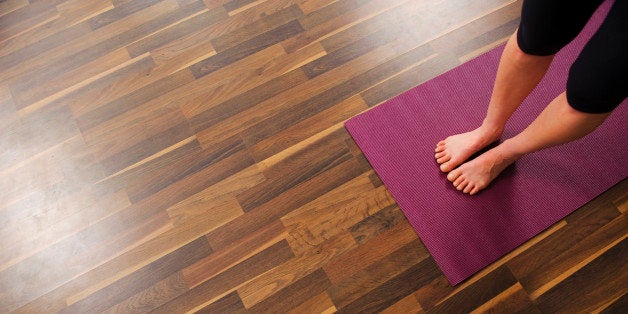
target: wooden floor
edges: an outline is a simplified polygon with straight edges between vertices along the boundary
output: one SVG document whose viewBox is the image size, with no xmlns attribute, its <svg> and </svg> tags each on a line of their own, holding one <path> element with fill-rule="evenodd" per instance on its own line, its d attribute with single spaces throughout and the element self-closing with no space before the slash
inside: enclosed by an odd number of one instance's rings
<svg viewBox="0 0 628 314">
<path fill-rule="evenodd" d="M 521 1 L 500 0 L 2 0 L 0 12 L 0 312 L 48 313 L 143 312 L 350 312 L 555 312 L 626 311 L 627 289 L 626 212 L 628 208 L 628 182 L 621 183 L 456 288 L 449 285 L 391 197 L 343 127 L 343 121 L 504 42 L 518 24 Z"/>
</svg>

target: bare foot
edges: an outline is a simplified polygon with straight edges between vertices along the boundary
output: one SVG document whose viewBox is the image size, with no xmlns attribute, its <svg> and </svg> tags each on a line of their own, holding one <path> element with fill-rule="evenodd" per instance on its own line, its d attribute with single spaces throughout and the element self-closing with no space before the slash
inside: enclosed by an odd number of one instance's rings
<svg viewBox="0 0 628 314">
<path fill-rule="evenodd" d="M 438 164 L 439 162 L 441 171 L 445 172 L 449 172 L 466 161 L 475 153 L 498 139 L 501 135 L 501 131 L 491 131 L 483 127 L 479 128 L 469 132 L 447 137 L 445 140 L 439 142 L 435 150 L 435 157 Z"/>
<path fill-rule="evenodd" d="M 447 175 L 447 179 L 452 182 L 456 189 L 473 195 L 484 189 L 507 167 L 516 161 L 520 157 L 513 154 L 504 153 L 500 146 L 499 146 L 488 151 L 476 158 L 463 164 L 459 167 L 453 170 Z"/>
</svg>

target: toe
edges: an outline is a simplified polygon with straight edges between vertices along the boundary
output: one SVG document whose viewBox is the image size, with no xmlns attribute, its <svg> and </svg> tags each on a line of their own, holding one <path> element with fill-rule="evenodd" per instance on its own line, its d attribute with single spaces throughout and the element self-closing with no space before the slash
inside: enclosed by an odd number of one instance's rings
<svg viewBox="0 0 628 314">
<path fill-rule="evenodd" d="M 453 159 L 452 157 L 448 155 L 447 157 L 447 161 L 442 164 L 441 165 L 441 170 L 444 172 L 450 172 L 454 170 L 455 168 L 454 164 L 453 163 Z"/>
<path fill-rule="evenodd" d="M 444 155 L 446 156 L 441 157 L 437 159 L 437 163 L 442 164 L 450 160 L 451 159 L 450 156 Z M 441 169 L 442 171 L 442 168 Z"/>
<path fill-rule="evenodd" d="M 470 193 L 475 187 L 475 185 L 471 183 L 467 184 L 463 191 L 465 193 Z"/>
<path fill-rule="evenodd" d="M 461 183 L 456 186 L 456 189 L 460 191 L 461 191 L 468 185 L 468 181 L 464 180 Z"/>
<path fill-rule="evenodd" d="M 435 149 L 436 154 L 437 153 L 442 152 L 445 150 L 445 146 L 444 145 L 440 145 L 440 142 Z"/>
<path fill-rule="evenodd" d="M 475 187 L 471 190 L 469 194 L 472 195 L 473 195 L 477 194 L 480 190 L 480 188 L 476 186 L 477 187 Z"/>
<path fill-rule="evenodd" d="M 454 182 L 453 180 L 453 185 L 457 187 L 457 186 L 461 184 L 464 180 L 463 176 L 459 176 Z"/>
<path fill-rule="evenodd" d="M 442 157 L 446 155 L 446 153 L 444 152 L 438 152 L 435 154 L 435 158 L 437 159 Z"/>
<path fill-rule="evenodd" d="M 458 178 L 460 174 L 459 171 L 454 171 L 456 170 L 449 172 L 448 176 L 447 174 L 447 179 L 452 182 L 453 182 Z M 442 166 L 441 164 L 441 168 L 442 170 Z"/>
</svg>

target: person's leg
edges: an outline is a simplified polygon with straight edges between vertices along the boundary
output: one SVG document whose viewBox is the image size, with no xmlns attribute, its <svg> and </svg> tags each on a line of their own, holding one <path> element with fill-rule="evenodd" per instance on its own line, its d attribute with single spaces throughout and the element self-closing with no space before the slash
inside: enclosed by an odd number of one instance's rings
<svg viewBox="0 0 628 314">
<path fill-rule="evenodd" d="M 567 100 L 577 110 L 590 113 L 610 112 L 628 96 L 628 1 L 616 0 L 605 19 L 598 30 L 584 47 L 570 69 L 566 86 Z"/>
<path fill-rule="evenodd" d="M 486 146 L 495 141 L 500 137 L 507 121 L 519 105 L 542 78 L 554 56 L 536 56 L 524 53 L 517 44 L 517 36 L 515 32 L 506 45 L 500 61 L 492 94 L 484 121 L 480 127 L 470 132 L 451 136 L 438 143 L 435 152 L 435 157 L 440 166 L 441 171 L 448 172 L 464 162 L 472 155 Z"/>
<path fill-rule="evenodd" d="M 546 72 L 553 58 L 554 54 L 573 39 L 580 31 L 602 0 L 576 2 L 566 5 L 560 1 L 538 0 L 525 0 L 522 9 L 521 22 L 519 28 L 507 43 L 501 58 L 491 98 L 485 119 L 480 127 L 473 131 L 448 137 L 437 144 L 435 151 L 435 158 L 442 172 L 449 172 L 464 162 L 472 155 L 496 140 L 500 137 L 507 121 L 519 105 L 538 83 Z"/>
<path fill-rule="evenodd" d="M 628 59 L 628 1 L 619 1 L 614 4 L 607 17 L 598 30 L 584 48 L 570 69 L 566 91 L 553 100 L 535 120 L 521 133 L 475 159 L 463 164 L 448 174 L 448 178 L 456 188 L 470 194 L 475 194 L 486 187 L 504 169 L 522 156 L 549 147 L 567 143 L 582 137 L 596 129 L 621 102 L 628 96 Z"/>
<path fill-rule="evenodd" d="M 594 114 L 581 112 L 572 108 L 567 101 L 565 93 L 562 93 L 549 104 L 545 109 L 523 132 L 472 160 L 449 172 L 447 177 L 457 189 L 472 195 L 487 187 L 505 168 L 526 154 L 534 152 L 549 147 L 569 142 L 580 138 L 594 130 L 605 120 L 609 113 Z"/>
</svg>

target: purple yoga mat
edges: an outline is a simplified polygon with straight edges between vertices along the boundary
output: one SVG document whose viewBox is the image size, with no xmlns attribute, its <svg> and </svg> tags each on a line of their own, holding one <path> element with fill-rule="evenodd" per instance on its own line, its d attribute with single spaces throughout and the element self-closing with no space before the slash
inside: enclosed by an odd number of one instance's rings
<svg viewBox="0 0 628 314">
<path fill-rule="evenodd" d="M 626 138 L 628 111 L 625 100 L 599 129 L 580 140 L 525 156 L 503 172 L 487 189 L 474 196 L 469 196 L 457 191 L 439 170 L 434 158 L 434 149 L 437 142 L 450 135 L 470 130 L 480 125 L 485 114 L 503 45 L 347 121 L 346 127 L 388 189 L 451 284 L 456 285 L 547 228 L 628 176 L 628 142 Z M 581 49 L 600 24 L 610 7 L 610 1 L 605 1 L 578 38 L 559 53 L 546 76 L 524 102 L 508 123 L 503 138 L 512 137 L 525 128 L 551 100 L 564 91 L 569 67 Z"/>
</svg>

